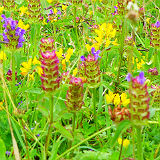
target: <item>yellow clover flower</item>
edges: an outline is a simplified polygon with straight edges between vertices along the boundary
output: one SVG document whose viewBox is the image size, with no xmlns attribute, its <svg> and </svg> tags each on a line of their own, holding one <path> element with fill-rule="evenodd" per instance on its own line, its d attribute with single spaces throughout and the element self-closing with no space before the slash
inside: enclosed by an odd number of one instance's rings
<svg viewBox="0 0 160 160">
<path fill-rule="evenodd" d="M 114 105 L 116 106 L 120 104 L 120 97 L 118 93 L 117 93 L 114 98 Z"/>
<path fill-rule="evenodd" d="M 127 97 L 126 93 L 122 93 L 121 96 L 122 105 L 125 107 L 126 106 L 130 103 L 130 99 L 127 99 Z"/>
<path fill-rule="evenodd" d="M 30 13 L 26 11 L 28 11 L 28 7 L 25 7 L 23 6 L 19 8 L 20 12 L 20 16 L 22 16 L 26 13 L 28 15 Z"/>
<path fill-rule="evenodd" d="M 1 7 L 0 8 L 0 14 L 3 12 L 4 6 L 3 6 Z"/>
<path fill-rule="evenodd" d="M 108 94 L 106 94 L 106 98 L 107 104 L 113 103 L 112 102 L 115 96 L 115 93 L 114 95 L 112 91 L 111 93 L 110 89 Z"/>
<path fill-rule="evenodd" d="M 22 20 L 20 19 L 18 23 L 18 27 L 20 27 L 22 29 L 26 30 L 30 27 L 29 24 L 25 25 L 24 24 Z"/>
</svg>

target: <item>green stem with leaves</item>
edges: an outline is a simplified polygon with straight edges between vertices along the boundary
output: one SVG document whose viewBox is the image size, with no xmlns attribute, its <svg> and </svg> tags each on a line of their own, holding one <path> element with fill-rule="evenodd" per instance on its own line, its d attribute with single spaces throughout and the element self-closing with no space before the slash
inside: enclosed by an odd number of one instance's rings
<svg viewBox="0 0 160 160">
<path fill-rule="evenodd" d="M 72 131 L 73 137 L 75 136 L 75 132 L 76 120 L 76 112 L 73 112 L 72 127 Z"/>
<path fill-rule="evenodd" d="M 12 91 L 13 99 L 15 99 L 15 78 L 16 80 L 15 73 L 15 51 L 13 51 L 11 57 L 12 55 Z"/>
</svg>

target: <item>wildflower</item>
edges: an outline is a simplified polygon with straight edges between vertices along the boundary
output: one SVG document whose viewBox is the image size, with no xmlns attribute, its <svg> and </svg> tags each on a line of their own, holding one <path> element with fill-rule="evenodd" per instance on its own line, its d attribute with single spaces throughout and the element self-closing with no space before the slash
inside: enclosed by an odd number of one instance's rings
<svg viewBox="0 0 160 160">
<path fill-rule="evenodd" d="M 110 89 L 108 94 L 106 94 L 106 98 L 107 104 L 113 103 L 112 102 L 115 96 L 115 93 L 114 95 L 112 91 L 111 93 Z"/>
<path fill-rule="evenodd" d="M 67 51 L 66 60 L 66 62 L 69 62 L 70 58 L 73 53 L 73 49 L 69 48 Z"/>
<path fill-rule="evenodd" d="M 12 81 L 12 71 L 9 69 L 7 73 L 7 77 L 6 77 L 8 81 Z M 15 80 L 17 80 L 17 72 L 15 72 Z"/>
<path fill-rule="evenodd" d="M 0 60 L 6 60 L 7 58 L 5 53 L 3 52 L 5 51 L 0 51 Z"/>
<path fill-rule="evenodd" d="M 20 16 L 24 16 L 22 15 L 27 14 L 28 16 L 29 12 L 27 12 L 28 10 L 28 8 L 23 6 L 19 8 L 20 12 Z"/>
<path fill-rule="evenodd" d="M 67 8 L 67 6 L 66 5 L 62 5 L 62 10 L 64 10 L 64 12 Z"/>
<path fill-rule="evenodd" d="M 121 96 L 121 100 L 122 104 L 124 107 L 128 105 L 130 103 L 130 99 L 127 99 L 127 97 L 126 93 L 122 93 Z"/>
<path fill-rule="evenodd" d="M 124 139 L 123 142 L 123 146 L 126 148 L 129 146 L 130 142 L 128 139 Z M 118 138 L 118 142 L 121 146 L 122 143 L 122 139 L 120 138 Z"/>
<path fill-rule="evenodd" d="M 3 106 L 4 100 L 0 102 L 0 111 L 4 109 L 2 108 Z"/>
<path fill-rule="evenodd" d="M 60 48 L 59 51 L 56 51 L 56 54 L 58 58 L 59 59 L 63 58 L 62 54 L 63 52 L 62 48 Z"/>
<path fill-rule="evenodd" d="M 29 24 L 25 25 L 24 24 L 22 20 L 20 19 L 18 23 L 18 27 L 20 27 L 22 29 L 26 30 L 30 27 Z"/>
<path fill-rule="evenodd" d="M 78 71 L 78 69 L 76 67 L 73 71 L 73 76 L 76 76 Z"/>
<path fill-rule="evenodd" d="M 6 155 L 9 156 L 10 156 L 11 152 L 10 151 L 6 151 Z"/>
<path fill-rule="evenodd" d="M 155 24 L 155 25 L 158 29 L 160 26 L 160 21 L 157 21 Z"/>
<path fill-rule="evenodd" d="M 100 51 L 101 50 L 99 50 L 95 52 L 95 48 L 93 47 L 91 48 L 91 52 L 94 56 L 96 61 L 98 58 L 99 57 L 101 57 L 99 55 Z"/>
<path fill-rule="evenodd" d="M 158 71 L 156 67 L 155 68 L 151 68 L 148 70 L 148 74 L 149 73 L 152 75 L 158 75 Z"/>
<path fill-rule="evenodd" d="M 144 72 L 140 72 L 139 76 L 136 77 L 131 79 L 132 83 L 132 87 L 129 94 L 130 94 L 132 101 L 131 105 L 130 103 L 131 118 L 133 118 L 133 120 L 139 120 L 141 121 L 149 118 L 150 113 L 149 110 L 149 99 L 150 101 L 149 95 L 147 89 L 147 84 L 144 84 L 144 83 L 146 79 L 144 76 Z"/>
<path fill-rule="evenodd" d="M 70 85 L 70 86 L 67 92 L 65 104 L 66 104 L 68 110 L 72 112 L 74 112 L 80 110 L 83 104 L 83 86 L 82 79 L 78 78 L 72 77 L 69 83 Z"/>
<path fill-rule="evenodd" d="M 1 7 L 0 8 L 0 14 L 3 12 L 4 6 L 3 6 Z"/>
<path fill-rule="evenodd" d="M 42 56 L 41 62 L 42 66 L 41 66 L 43 70 L 43 74 L 41 76 L 42 86 L 41 86 L 43 90 L 47 92 L 51 92 L 55 90 L 59 87 L 60 80 L 58 66 L 59 61 L 55 53 L 55 51 L 49 52 L 51 51 L 46 51 L 45 53 L 41 52 L 41 56 Z"/>
<path fill-rule="evenodd" d="M 25 40 L 24 38 L 25 30 L 19 27 L 18 26 L 18 21 L 11 20 L 13 19 L 11 18 L 6 18 L 6 16 L 4 15 L 0 16 L 3 18 L 2 21 L 3 22 L 4 22 L 3 26 L 5 29 L 4 28 L 3 39 L 6 43 L 7 41 L 6 46 L 11 49 L 15 49 L 23 47 L 23 43 Z"/>
<path fill-rule="evenodd" d="M 126 79 L 129 83 L 131 81 L 131 77 L 132 77 L 131 73 L 128 73 L 126 77 Z"/>
<path fill-rule="evenodd" d="M 29 62 L 23 62 L 21 65 L 23 66 L 19 69 L 21 70 L 21 75 L 25 76 L 31 71 L 32 67 L 32 59 L 31 58 L 27 61 Z"/>
<path fill-rule="evenodd" d="M 114 105 L 116 106 L 120 104 L 120 98 L 119 94 L 116 94 L 114 98 Z"/>
</svg>

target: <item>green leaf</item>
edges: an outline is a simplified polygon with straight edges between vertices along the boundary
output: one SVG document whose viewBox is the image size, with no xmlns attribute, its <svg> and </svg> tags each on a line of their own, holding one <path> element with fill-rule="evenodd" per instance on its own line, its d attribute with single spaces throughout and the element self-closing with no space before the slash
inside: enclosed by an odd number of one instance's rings
<svg viewBox="0 0 160 160">
<path fill-rule="evenodd" d="M 71 133 L 66 129 L 58 122 L 54 124 L 54 126 L 62 135 L 70 140 L 73 140 L 73 137 Z"/>
<path fill-rule="evenodd" d="M 2 139 L 0 139 L 0 159 L 2 160 L 6 160 L 5 151 L 6 153 L 6 148 L 4 143 Z"/>
<path fill-rule="evenodd" d="M 115 146 L 114 145 L 121 134 L 122 132 L 131 126 L 132 122 L 128 120 L 125 120 L 121 122 L 118 126 L 114 136 L 111 142 L 111 146 Z"/>
</svg>

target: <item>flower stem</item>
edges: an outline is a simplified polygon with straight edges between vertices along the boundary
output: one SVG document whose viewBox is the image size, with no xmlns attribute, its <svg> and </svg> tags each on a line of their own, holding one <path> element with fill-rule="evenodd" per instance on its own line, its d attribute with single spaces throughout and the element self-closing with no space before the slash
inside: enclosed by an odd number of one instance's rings
<svg viewBox="0 0 160 160">
<path fill-rule="evenodd" d="M 74 138 L 75 135 L 75 130 L 76 118 L 76 112 L 73 112 L 72 127 L 72 132 Z"/>
<path fill-rule="evenodd" d="M 50 141 L 52 129 L 53 123 L 53 112 L 54 106 L 53 101 L 53 97 L 54 96 L 50 95 L 50 121 L 48 131 L 46 138 L 45 147 L 45 153 L 47 158 L 48 148 L 48 146 Z"/>
<path fill-rule="evenodd" d="M 136 128 L 137 132 L 137 156 L 138 160 L 143 160 L 143 155 L 142 142 L 141 133 L 142 127 L 141 126 L 137 126 Z"/>
<path fill-rule="evenodd" d="M 14 53 L 15 53 L 13 50 L 12 55 L 12 91 L 13 99 L 15 99 L 15 57 Z"/>
<path fill-rule="evenodd" d="M 94 118 L 95 128 L 97 132 L 98 130 L 97 122 L 97 118 L 96 105 L 96 90 L 94 87 L 92 90 L 93 94 L 92 92 L 92 102 L 94 113 Z"/>
</svg>

